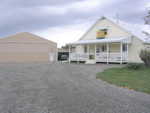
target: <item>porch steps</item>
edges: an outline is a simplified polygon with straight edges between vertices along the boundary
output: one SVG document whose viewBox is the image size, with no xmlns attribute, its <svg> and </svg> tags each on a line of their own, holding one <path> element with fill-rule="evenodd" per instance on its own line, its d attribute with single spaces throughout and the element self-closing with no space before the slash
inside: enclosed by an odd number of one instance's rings
<svg viewBox="0 0 150 113">
<path fill-rule="evenodd" d="M 87 64 L 95 64 L 97 62 L 94 60 L 88 60 L 84 63 Z"/>
</svg>

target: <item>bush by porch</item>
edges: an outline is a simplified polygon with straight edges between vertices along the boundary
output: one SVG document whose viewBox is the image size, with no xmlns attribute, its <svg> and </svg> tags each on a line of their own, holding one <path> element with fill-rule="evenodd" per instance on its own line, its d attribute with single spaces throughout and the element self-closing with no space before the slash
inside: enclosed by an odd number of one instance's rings
<svg viewBox="0 0 150 113">
<path fill-rule="evenodd" d="M 145 63 L 145 66 L 150 67 L 150 50 L 144 49 L 146 50 L 141 50 L 140 56 L 141 60 Z"/>
</svg>

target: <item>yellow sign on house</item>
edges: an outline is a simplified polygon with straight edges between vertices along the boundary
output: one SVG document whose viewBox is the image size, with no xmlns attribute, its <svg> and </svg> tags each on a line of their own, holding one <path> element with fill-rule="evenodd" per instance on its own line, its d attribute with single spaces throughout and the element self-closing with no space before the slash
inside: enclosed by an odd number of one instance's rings
<svg viewBox="0 0 150 113">
<path fill-rule="evenodd" d="M 97 38 L 105 38 L 107 34 L 107 29 L 101 29 L 103 30 L 98 30 L 97 33 Z"/>
</svg>

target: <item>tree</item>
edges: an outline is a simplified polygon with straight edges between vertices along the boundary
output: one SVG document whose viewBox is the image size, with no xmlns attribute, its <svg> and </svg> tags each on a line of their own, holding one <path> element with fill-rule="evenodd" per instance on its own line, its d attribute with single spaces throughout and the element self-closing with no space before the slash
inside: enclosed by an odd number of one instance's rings
<svg viewBox="0 0 150 113">
<path fill-rule="evenodd" d="M 146 24 L 150 25 L 150 8 L 148 8 L 148 13 L 146 17 L 145 15 L 144 21 L 145 19 L 145 24 Z"/>
<path fill-rule="evenodd" d="M 141 50 L 140 55 L 141 60 L 144 62 L 147 67 L 150 67 L 150 50 L 144 49 L 145 50 Z"/>
</svg>

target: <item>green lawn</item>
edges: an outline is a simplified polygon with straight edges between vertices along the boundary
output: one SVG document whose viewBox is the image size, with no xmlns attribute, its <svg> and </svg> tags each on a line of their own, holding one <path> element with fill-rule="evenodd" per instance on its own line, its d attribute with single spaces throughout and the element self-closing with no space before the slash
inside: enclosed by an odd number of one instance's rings
<svg viewBox="0 0 150 113">
<path fill-rule="evenodd" d="M 133 89 L 137 91 L 149 93 L 150 95 L 150 68 L 143 67 L 143 68 L 136 70 L 129 69 L 126 67 L 122 67 L 124 68 L 114 68 L 108 69 L 103 72 L 98 73 L 97 76 L 98 79 L 101 79 L 108 82 L 109 83 L 114 84 L 118 86 L 125 87 L 131 89 Z"/>
</svg>

